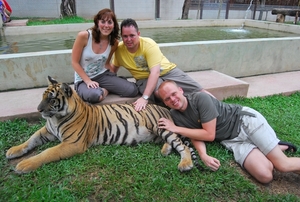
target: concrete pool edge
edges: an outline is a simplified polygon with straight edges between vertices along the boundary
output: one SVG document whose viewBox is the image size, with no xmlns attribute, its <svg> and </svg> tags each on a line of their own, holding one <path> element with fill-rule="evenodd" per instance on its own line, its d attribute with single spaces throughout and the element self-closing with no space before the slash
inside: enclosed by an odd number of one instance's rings
<svg viewBox="0 0 300 202">
<path fill-rule="evenodd" d="M 286 32 L 296 33 L 300 34 L 300 31 L 297 25 L 288 24 L 272 22 L 268 21 L 263 21 L 243 19 L 204 19 L 202 20 L 159 20 L 141 21 L 137 21 L 139 28 L 152 28 L 175 27 L 182 27 L 205 26 L 230 26 L 241 27 L 244 22 L 245 26 L 268 29 L 278 31 L 284 30 Z M 75 24 L 52 25 L 36 26 L 26 26 L 8 27 L 4 27 L 4 34 L 8 36 L 9 35 L 19 35 L 32 34 L 53 33 L 74 32 L 78 32 L 86 29 L 93 26 L 93 23 L 77 23 Z"/>
</svg>

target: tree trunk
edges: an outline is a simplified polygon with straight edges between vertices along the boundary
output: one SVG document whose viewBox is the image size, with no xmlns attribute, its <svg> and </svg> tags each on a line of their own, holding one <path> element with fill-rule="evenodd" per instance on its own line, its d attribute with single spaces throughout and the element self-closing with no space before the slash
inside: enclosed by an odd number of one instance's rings
<svg viewBox="0 0 300 202">
<path fill-rule="evenodd" d="M 61 17 L 72 16 L 76 16 L 76 0 L 62 0 L 60 8 L 61 12 Z"/>
<path fill-rule="evenodd" d="M 182 11 L 182 15 L 181 19 L 188 19 L 189 10 L 191 2 L 191 0 L 185 0 L 183 6 Z"/>
<path fill-rule="evenodd" d="M 265 1 L 267 0 L 262 0 L 261 3 L 260 7 L 260 11 L 259 15 L 258 20 L 262 20 L 263 13 L 263 11 L 264 13 L 263 8 L 265 9 Z"/>
<path fill-rule="evenodd" d="M 220 19 L 220 14 L 222 9 L 223 1 L 224 0 L 220 0 L 219 5 L 219 7 L 217 19 Z"/>
</svg>

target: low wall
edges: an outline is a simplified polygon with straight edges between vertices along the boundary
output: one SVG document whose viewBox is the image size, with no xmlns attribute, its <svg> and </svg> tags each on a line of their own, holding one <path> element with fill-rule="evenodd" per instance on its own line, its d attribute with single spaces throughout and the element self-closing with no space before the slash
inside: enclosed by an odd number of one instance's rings
<svg viewBox="0 0 300 202">
<path fill-rule="evenodd" d="M 266 74 L 290 71 L 300 70 L 298 63 L 300 39 L 300 37 L 290 37 L 288 38 L 272 38 L 211 41 L 184 42 L 159 44 L 164 55 L 171 61 L 177 64 L 180 69 L 187 72 L 212 69 L 234 77 L 243 77 L 255 75 Z M 31 53 L 14 54 L 0 55 L 0 91 L 15 89 L 21 89 L 38 87 L 42 87 L 47 85 L 45 78 L 49 75 L 61 81 L 72 83 L 74 72 L 71 63 L 71 50 L 64 50 L 60 51 L 51 51 Z M 262 25 L 253 21 L 246 21 L 245 26 L 253 26 L 258 27 Z M 122 76 L 130 77 L 130 75 L 123 67 L 118 74 Z M 275 23 L 266 23 L 265 25 L 272 29 L 281 28 Z"/>
</svg>

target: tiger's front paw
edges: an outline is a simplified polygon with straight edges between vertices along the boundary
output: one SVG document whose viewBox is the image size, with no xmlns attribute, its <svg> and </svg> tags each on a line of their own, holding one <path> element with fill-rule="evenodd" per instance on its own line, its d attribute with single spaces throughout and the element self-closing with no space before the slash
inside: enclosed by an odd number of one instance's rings
<svg viewBox="0 0 300 202">
<path fill-rule="evenodd" d="M 10 159 L 14 158 L 19 157 L 26 153 L 26 152 L 23 145 L 17 145 L 19 146 L 14 146 L 9 149 L 6 153 L 6 158 L 8 159 Z"/>
<path fill-rule="evenodd" d="M 17 164 L 17 165 L 15 169 L 16 172 L 20 174 L 27 173 L 28 173 L 35 170 L 42 165 L 42 164 L 38 162 L 33 160 L 34 159 L 28 158 L 30 159 L 26 159 Z"/>
</svg>

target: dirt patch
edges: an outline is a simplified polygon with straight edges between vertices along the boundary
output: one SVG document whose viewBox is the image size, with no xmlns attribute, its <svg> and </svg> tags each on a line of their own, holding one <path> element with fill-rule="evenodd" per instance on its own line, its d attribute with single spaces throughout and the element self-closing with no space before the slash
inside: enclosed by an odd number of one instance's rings
<svg viewBox="0 0 300 202">
<path fill-rule="evenodd" d="M 290 172 L 288 173 L 282 173 L 278 171 L 274 170 L 273 174 L 274 176 L 273 180 L 271 183 L 267 184 L 262 184 L 260 183 L 255 179 L 246 171 L 240 167 L 237 163 L 233 162 L 232 164 L 240 173 L 251 181 L 258 186 L 261 191 L 266 193 L 273 194 L 292 194 L 296 196 L 300 197 L 300 188 L 299 190 L 300 184 L 300 175 L 295 173 Z"/>
</svg>

